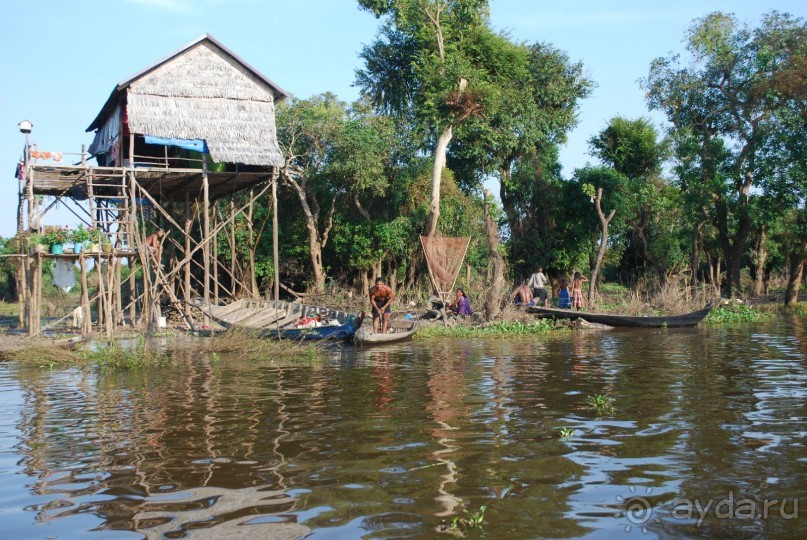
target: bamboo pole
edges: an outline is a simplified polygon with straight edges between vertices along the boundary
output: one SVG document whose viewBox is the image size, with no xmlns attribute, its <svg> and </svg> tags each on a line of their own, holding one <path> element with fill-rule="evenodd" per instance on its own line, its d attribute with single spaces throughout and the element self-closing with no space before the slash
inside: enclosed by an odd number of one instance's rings
<svg viewBox="0 0 807 540">
<path fill-rule="evenodd" d="M 92 331 L 91 314 L 87 276 L 87 271 L 84 253 L 82 252 L 79 256 L 80 273 L 81 295 L 82 324 L 81 329 L 82 335 L 89 335 Z"/>
<path fill-rule="evenodd" d="M 273 211 L 273 259 L 274 281 L 274 300 L 279 302 L 279 253 L 278 230 L 277 197 L 277 191 L 276 187 L 278 176 L 276 170 L 272 177 L 272 189 Z"/>
<path fill-rule="evenodd" d="M 255 298 L 259 297 L 257 289 L 257 284 L 255 276 L 254 261 L 254 231 L 253 222 L 254 196 L 254 188 L 250 192 L 250 201 L 248 207 L 247 217 L 248 235 L 248 255 L 249 273 L 250 297 Z"/>
<path fill-rule="evenodd" d="M 105 310 L 104 302 L 105 290 L 101 260 L 102 260 L 100 252 L 97 257 L 97 265 L 96 267 L 99 285 L 98 292 L 98 298 L 97 321 L 99 333 L 103 332 L 104 328 Z"/>
<path fill-rule="evenodd" d="M 204 284 L 203 291 L 204 305 L 209 307 L 210 303 L 210 228 L 209 218 L 210 216 L 209 199 L 209 185 L 207 167 L 207 161 L 206 158 L 203 162 L 203 233 L 204 241 L 203 239 Z M 204 309 L 204 322 L 206 326 L 210 326 L 210 317 Z"/>
<path fill-rule="evenodd" d="M 136 317 L 136 275 L 135 258 L 131 256 L 128 257 L 129 273 L 128 281 L 130 294 L 128 307 L 129 313 L 130 326 L 134 328 Z M 129 249 L 134 249 L 131 245 Z"/>
<path fill-rule="evenodd" d="M 216 232 L 220 230 L 224 227 L 230 224 L 231 220 L 241 214 L 246 209 L 243 207 L 236 211 L 233 216 L 232 216 L 225 221 L 217 225 L 215 230 Z M 180 263 L 180 265 L 184 265 L 198 250 L 202 248 L 203 242 L 192 249 L 191 250 Z M 270 185 L 266 185 L 255 197 L 257 199 L 271 187 Z M 174 268 L 167 277 L 173 276 L 178 270 Z"/>
<path fill-rule="evenodd" d="M 191 214 L 189 196 L 189 190 L 186 186 L 185 193 L 185 224 L 184 235 L 185 233 L 183 255 L 187 255 L 191 249 L 191 241 L 190 234 L 192 227 L 193 221 L 191 218 Z M 191 268 L 189 264 L 186 264 L 184 270 L 184 292 L 185 310 L 186 316 L 190 317 L 190 310 L 189 306 L 191 299 Z M 177 270 L 176 267 L 172 272 Z"/>
<path fill-rule="evenodd" d="M 36 270 L 35 274 L 36 282 L 36 308 L 34 321 L 35 323 L 35 332 L 37 333 L 41 332 L 41 316 L 42 294 L 42 270 L 43 262 L 41 253 L 37 252 L 36 257 Z"/>
<path fill-rule="evenodd" d="M 214 305 L 218 305 L 219 301 L 219 292 L 218 269 L 218 233 L 216 228 L 217 222 L 215 207 L 214 206 L 212 213 L 213 223 L 214 229 L 212 241 L 212 261 L 213 265 L 212 269 L 213 275 L 212 277 L 213 281 L 213 299 Z"/>
<path fill-rule="evenodd" d="M 106 311 L 105 318 L 105 332 L 107 337 L 111 337 L 114 330 L 115 318 L 113 305 L 114 305 L 113 297 L 114 293 L 114 275 L 115 255 L 113 254 L 107 259 L 106 278 L 107 288 L 105 302 L 104 302 Z"/>
<path fill-rule="evenodd" d="M 236 238 L 235 217 L 235 205 L 233 200 L 231 198 L 230 203 L 230 248 L 231 252 L 230 267 L 230 276 L 235 280 L 236 249 L 235 238 Z M 235 283 L 233 283 L 233 291 L 235 291 Z"/>
</svg>

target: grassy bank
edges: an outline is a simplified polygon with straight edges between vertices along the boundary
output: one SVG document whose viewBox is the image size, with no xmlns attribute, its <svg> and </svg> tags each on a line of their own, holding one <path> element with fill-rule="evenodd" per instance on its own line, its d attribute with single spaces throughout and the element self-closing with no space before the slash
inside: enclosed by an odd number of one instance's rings
<svg viewBox="0 0 807 540">
<path fill-rule="evenodd" d="M 743 322 L 758 322 L 773 319 L 779 311 L 787 309 L 781 306 L 766 305 L 754 307 L 746 304 L 728 304 L 714 307 L 704 321 L 704 324 L 721 324 Z"/>
<path fill-rule="evenodd" d="M 231 354 L 257 361 L 314 361 L 323 358 L 324 345 L 313 342 L 267 339 L 260 337 L 254 333 L 235 330 L 229 330 L 216 334 L 207 340 L 202 346 L 202 350 L 213 355 L 215 359 L 221 354 Z"/>
<path fill-rule="evenodd" d="M 86 344 L 44 339 L 42 338 L 30 340 L 24 336 L 3 336 L 4 345 L 0 349 L 0 360 L 16 362 L 23 366 L 52 369 L 58 367 L 89 367 L 98 369 L 123 371 L 149 368 L 178 369 L 197 356 L 196 352 L 209 356 L 215 362 L 224 355 L 231 355 L 243 359 L 272 362 L 279 361 L 294 363 L 316 361 L 323 357 L 323 346 L 306 342 L 282 341 L 261 338 L 254 334 L 230 331 L 218 334 L 210 338 L 190 338 L 183 340 L 180 336 L 168 339 L 167 345 L 141 338 L 106 341 L 94 341 Z"/>
<path fill-rule="evenodd" d="M 439 323 L 423 327 L 415 334 L 414 338 L 420 340 L 438 337 L 475 338 L 493 338 L 544 335 L 563 327 L 557 327 L 554 322 L 546 319 L 537 319 L 531 322 L 515 321 L 498 321 L 478 326 L 459 324 L 455 326 L 445 326 Z"/>
</svg>

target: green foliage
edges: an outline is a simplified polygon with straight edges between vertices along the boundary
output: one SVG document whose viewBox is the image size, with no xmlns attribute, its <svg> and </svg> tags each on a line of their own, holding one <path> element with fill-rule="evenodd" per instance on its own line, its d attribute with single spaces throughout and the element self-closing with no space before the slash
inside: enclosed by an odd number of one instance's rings
<svg viewBox="0 0 807 540">
<path fill-rule="evenodd" d="M 69 241 L 76 243 L 82 243 L 86 241 L 90 240 L 90 232 L 82 223 L 78 227 L 70 231 L 69 237 Z"/>
<path fill-rule="evenodd" d="M 113 341 L 95 350 L 85 352 L 84 357 L 98 367 L 104 369 L 111 369 L 124 371 L 147 368 L 164 367 L 173 366 L 174 362 L 168 354 L 153 349 L 148 347 L 144 338 L 140 336 L 134 345 L 129 344 L 125 345 L 118 341 Z"/>
<path fill-rule="evenodd" d="M 481 338 L 525 337 L 535 335 L 543 335 L 556 330 L 553 321 L 540 319 L 531 323 L 500 321 L 493 322 L 481 327 L 459 326 L 450 327 L 439 324 L 421 328 L 415 335 L 415 339 L 427 339 L 435 337 Z"/>
<path fill-rule="evenodd" d="M 453 517 L 448 526 L 448 530 L 465 530 L 481 528 L 484 520 L 484 516 L 487 506 L 482 505 L 478 511 L 470 512 L 466 509 L 463 510 L 461 514 Z"/>
<path fill-rule="evenodd" d="M 587 396 L 586 401 L 588 408 L 593 411 L 599 416 L 610 415 L 615 412 L 615 407 L 612 399 L 606 395 L 600 394 L 596 394 Z"/>
<path fill-rule="evenodd" d="M 712 309 L 704 321 L 707 324 L 715 324 L 745 322 L 759 322 L 773 318 L 775 314 L 771 312 L 761 310 L 745 304 L 734 303 L 727 305 L 722 305 Z"/>
<path fill-rule="evenodd" d="M 667 157 L 668 148 L 665 143 L 659 143 L 657 131 L 649 120 L 642 118 L 631 120 L 621 117 L 613 117 L 607 127 L 597 135 L 591 138 L 589 142 L 593 154 L 606 164 L 612 167 L 627 178 L 647 178 L 659 174 L 663 160 Z"/>
<path fill-rule="evenodd" d="M 574 437 L 575 433 L 574 429 L 570 427 L 564 427 L 559 429 L 559 433 L 560 439 L 566 441 L 570 440 Z"/>
<path fill-rule="evenodd" d="M 763 16 L 760 26 L 753 28 L 743 25 L 732 15 L 715 12 L 695 21 L 687 36 L 687 47 L 692 57 L 685 64 L 676 56 L 654 60 L 645 84 L 651 108 L 662 110 L 673 125 L 672 134 L 679 163 L 677 172 L 686 197 L 691 204 L 688 208 L 693 225 L 707 223 L 713 224 L 721 238 L 729 285 L 735 290 L 740 287 L 740 265 L 753 223 L 752 198 L 770 196 L 785 177 L 773 174 L 774 181 L 761 193 L 755 189 L 765 184 L 766 173 L 791 161 L 793 157 L 783 144 L 773 143 L 778 135 L 788 131 L 785 117 L 804 118 L 802 81 L 806 55 L 807 27 L 802 19 L 774 11 Z"/>
<path fill-rule="evenodd" d="M 51 226 L 46 227 L 42 237 L 46 246 L 51 246 L 65 243 L 69 237 L 69 229 L 66 227 Z"/>
</svg>

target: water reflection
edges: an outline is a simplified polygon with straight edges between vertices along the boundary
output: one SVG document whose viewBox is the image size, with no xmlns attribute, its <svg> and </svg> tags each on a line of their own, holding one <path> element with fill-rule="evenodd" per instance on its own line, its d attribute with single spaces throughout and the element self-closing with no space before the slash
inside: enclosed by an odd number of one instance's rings
<svg viewBox="0 0 807 540">
<path fill-rule="evenodd" d="M 675 512 L 683 499 L 717 501 L 730 495 L 759 501 L 807 496 L 805 332 L 803 319 L 794 318 L 752 327 L 573 334 L 540 341 L 429 341 L 363 350 L 336 348 L 330 360 L 318 365 L 283 365 L 226 358 L 215 361 L 187 347 L 173 353 L 181 362 L 181 369 L 117 372 L 23 370 L 11 365 L 0 366 L 0 475 L 0 510 L 13 537 L 39 536 L 82 537 L 92 530 L 101 536 L 165 538 L 200 537 L 433 537 L 451 516 L 486 505 L 485 532 L 492 537 L 611 537 L 629 532 L 652 536 L 804 536 L 806 525 L 785 516 L 741 520 L 709 515 L 688 520 Z M 602 418 L 586 406 L 586 396 L 605 393 L 615 399 L 616 413 Z M 637 501 L 649 504 L 646 518 L 626 515 L 626 505 Z M 562 426 L 576 430 L 570 441 L 558 437 Z"/>
</svg>

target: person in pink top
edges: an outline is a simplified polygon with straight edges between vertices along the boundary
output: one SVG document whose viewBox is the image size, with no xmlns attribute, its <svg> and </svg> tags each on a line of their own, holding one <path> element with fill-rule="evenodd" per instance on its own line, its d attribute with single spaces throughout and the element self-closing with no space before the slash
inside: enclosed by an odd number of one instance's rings
<svg viewBox="0 0 807 540">
<path fill-rule="evenodd" d="M 579 311 L 583 307 L 584 303 L 582 291 L 582 283 L 590 281 L 579 272 L 575 272 L 571 288 L 572 304 L 572 308 L 575 308 Z"/>
</svg>

